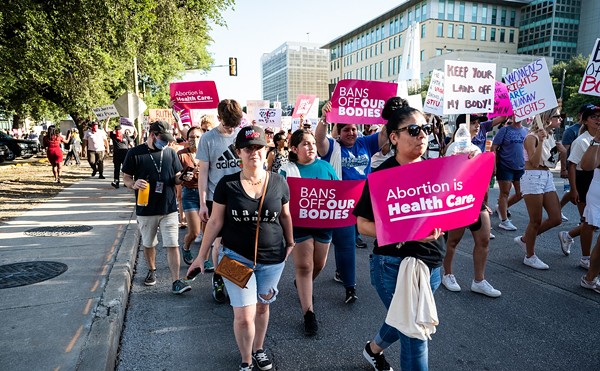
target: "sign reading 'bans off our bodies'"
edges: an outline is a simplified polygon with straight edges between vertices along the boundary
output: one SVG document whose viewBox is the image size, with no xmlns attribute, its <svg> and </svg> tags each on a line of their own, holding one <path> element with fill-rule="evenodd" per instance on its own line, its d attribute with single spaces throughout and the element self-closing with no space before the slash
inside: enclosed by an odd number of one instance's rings
<svg viewBox="0 0 600 371">
<path fill-rule="evenodd" d="M 327 116 L 328 122 L 351 124 L 385 124 L 387 121 L 380 117 L 386 101 L 390 98 L 396 96 L 398 85 L 395 83 L 349 79 L 338 81 L 331 100 L 332 109 Z"/>
<path fill-rule="evenodd" d="M 590 58 L 585 70 L 584 73 L 583 79 L 580 86 L 579 93 L 591 95 L 600 96 L 600 37 L 596 41 L 590 56 Z"/>
<path fill-rule="evenodd" d="M 294 226 L 310 228 L 333 228 L 344 227 L 356 224 L 356 217 L 351 213 L 362 193 L 365 180 L 350 180 L 346 181 L 332 180 L 325 180 L 302 178 L 288 177 L 287 181 L 290 189 L 290 210 Z"/>
<path fill-rule="evenodd" d="M 508 74 L 504 78 L 516 120 L 522 120 L 558 106 L 545 58 L 541 58 Z"/>
<path fill-rule="evenodd" d="M 372 173 L 368 175 L 370 194 L 373 206 L 378 244 L 383 245 L 418 240 L 428 236 L 436 227 L 446 231 L 469 225 L 476 221 L 494 168 L 494 154 L 487 152 L 468 160 L 468 155 L 458 155 L 429 160 Z"/>
<path fill-rule="evenodd" d="M 216 87 L 214 81 L 195 81 L 191 82 L 178 82 L 170 84 L 170 96 L 172 101 L 179 107 L 187 109 L 213 109 L 218 107 L 219 99 Z"/>
<path fill-rule="evenodd" d="M 444 101 L 443 114 L 453 114 L 493 112 L 494 106 L 494 98 L 495 76 L 496 65 L 492 63 L 482 63 L 446 60 L 445 62 L 444 85 Z"/>
</svg>

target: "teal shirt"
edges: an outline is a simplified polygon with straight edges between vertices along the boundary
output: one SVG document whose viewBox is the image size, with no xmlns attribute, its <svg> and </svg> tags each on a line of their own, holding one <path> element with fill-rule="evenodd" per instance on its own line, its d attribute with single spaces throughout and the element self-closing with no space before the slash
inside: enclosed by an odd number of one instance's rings
<svg viewBox="0 0 600 371">
<path fill-rule="evenodd" d="M 320 179 L 327 180 L 338 180 L 337 176 L 334 169 L 329 163 L 321 159 L 317 159 L 309 165 L 304 165 L 296 163 L 302 178 Z M 280 170 L 280 174 L 287 178 L 287 174 L 284 170 Z"/>
</svg>

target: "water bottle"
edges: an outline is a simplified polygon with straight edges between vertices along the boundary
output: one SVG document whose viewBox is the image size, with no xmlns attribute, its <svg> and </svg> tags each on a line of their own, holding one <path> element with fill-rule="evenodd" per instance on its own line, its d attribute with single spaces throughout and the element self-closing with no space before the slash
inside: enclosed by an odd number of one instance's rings
<svg viewBox="0 0 600 371">
<path fill-rule="evenodd" d="M 461 123 L 455 135 L 454 140 L 456 144 L 456 148 L 455 153 L 468 153 L 471 143 L 471 136 L 468 128 L 466 123 Z"/>
<path fill-rule="evenodd" d="M 569 192 L 570 190 L 570 184 L 568 179 L 564 179 L 564 184 L 563 186 L 564 192 Z"/>
</svg>

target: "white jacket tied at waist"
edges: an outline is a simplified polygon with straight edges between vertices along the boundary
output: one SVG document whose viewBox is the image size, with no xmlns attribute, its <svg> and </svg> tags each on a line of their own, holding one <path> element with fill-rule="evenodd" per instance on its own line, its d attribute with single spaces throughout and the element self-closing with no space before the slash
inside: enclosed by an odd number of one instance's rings
<svg viewBox="0 0 600 371">
<path fill-rule="evenodd" d="M 385 322 L 398 330 L 408 337 L 424 340 L 431 340 L 431 334 L 436 333 L 436 327 L 439 323 L 437 311 L 430 283 L 430 272 L 428 267 L 422 261 L 412 257 L 408 257 L 403 259 L 400 265 L 396 284 L 396 288 L 387 315 Z"/>
</svg>

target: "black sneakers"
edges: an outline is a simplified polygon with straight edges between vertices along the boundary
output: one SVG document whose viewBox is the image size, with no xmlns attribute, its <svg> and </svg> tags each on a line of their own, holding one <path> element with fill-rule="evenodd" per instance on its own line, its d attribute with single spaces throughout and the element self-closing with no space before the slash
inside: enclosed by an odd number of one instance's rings
<svg viewBox="0 0 600 371">
<path fill-rule="evenodd" d="M 181 294 L 190 290 L 191 290 L 191 286 L 187 283 L 181 280 L 181 279 L 177 279 L 179 280 L 174 281 L 172 287 L 172 292 L 175 294 Z"/>
<path fill-rule="evenodd" d="M 111 182 L 111 186 L 115 188 L 116 189 L 118 189 L 120 187 L 119 182 L 118 180 Z"/>
<path fill-rule="evenodd" d="M 356 248 L 365 248 L 367 247 L 367 243 L 364 242 L 361 237 L 357 237 L 356 240 Z"/>
<path fill-rule="evenodd" d="M 212 282 L 213 284 L 213 288 L 212 295 L 214 300 L 219 303 L 224 303 L 226 302 L 228 298 L 227 294 L 225 290 L 225 285 L 221 276 L 216 274 L 213 274 Z"/>
<path fill-rule="evenodd" d="M 314 336 L 317 334 L 318 330 L 318 325 L 315 314 L 311 311 L 310 310 L 305 313 L 304 318 L 304 332 L 306 336 Z"/>
<path fill-rule="evenodd" d="M 254 353 L 252 354 L 252 358 L 254 363 L 258 369 L 262 371 L 271 370 L 272 368 L 272 362 L 271 362 L 266 354 L 263 349 L 259 349 Z"/>
<path fill-rule="evenodd" d="M 363 355 L 368 362 L 373 366 L 375 371 L 393 371 L 393 369 L 386 360 L 383 352 L 378 353 L 376 354 L 371 351 L 370 346 L 370 342 L 367 343 L 363 351 Z"/>
<path fill-rule="evenodd" d="M 356 291 L 354 287 L 350 287 L 352 288 L 346 288 L 346 294 L 345 303 L 348 304 L 355 302 L 358 298 L 356 294 Z"/>
<path fill-rule="evenodd" d="M 154 286 L 156 283 L 156 271 L 154 270 L 149 270 L 146 277 L 144 281 L 144 285 L 149 286 Z"/>
</svg>

